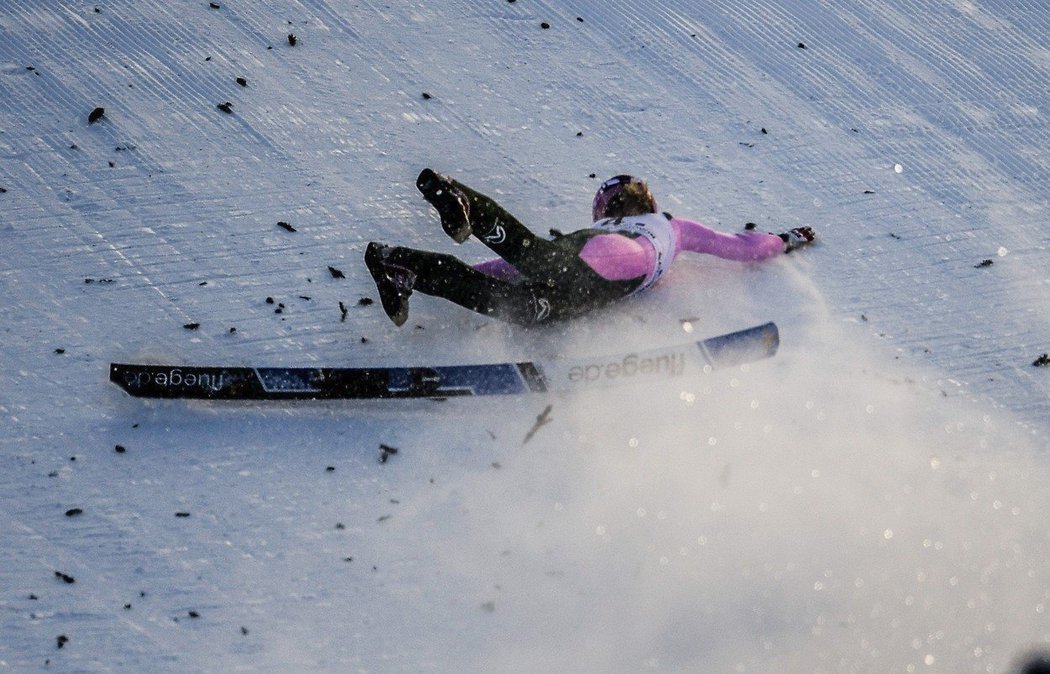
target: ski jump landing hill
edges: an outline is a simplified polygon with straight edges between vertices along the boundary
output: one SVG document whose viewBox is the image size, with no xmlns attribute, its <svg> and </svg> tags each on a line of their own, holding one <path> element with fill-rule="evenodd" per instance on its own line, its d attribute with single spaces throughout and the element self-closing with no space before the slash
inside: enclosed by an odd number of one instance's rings
<svg viewBox="0 0 1050 674">
<path fill-rule="evenodd" d="M 1049 641 L 1050 368 L 1032 365 L 1049 350 L 1050 14 L 1043 2 L 1009 0 L 924 2 L 627 1 L 115 0 L 5 1 L 0 8 L 0 671 L 1012 671 Z M 664 209 L 721 229 L 815 227 L 821 245 L 760 266 L 684 257 L 652 291 L 574 324 L 523 332 L 419 295 L 402 330 L 385 319 L 360 257 L 370 239 L 487 259 L 479 243 L 451 244 L 412 183 L 427 165 L 490 194 L 539 231 L 582 227 L 599 180 L 623 171 L 647 177 Z M 575 360 L 686 343 L 772 321 L 781 329 L 776 357 L 710 374 L 592 392 L 444 400 L 213 403 L 134 400 L 108 382 L 109 362 L 316 368 Z"/>
</svg>

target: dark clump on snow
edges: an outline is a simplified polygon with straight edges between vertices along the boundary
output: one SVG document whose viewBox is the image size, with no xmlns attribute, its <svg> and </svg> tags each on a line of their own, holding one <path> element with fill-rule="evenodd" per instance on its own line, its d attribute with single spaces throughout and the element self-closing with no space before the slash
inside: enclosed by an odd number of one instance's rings
<svg viewBox="0 0 1050 674">
<path fill-rule="evenodd" d="M 219 110 L 227 114 L 233 114 L 232 103 L 228 101 L 225 102 L 221 103 L 216 106 Z"/>
<path fill-rule="evenodd" d="M 380 444 L 380 452 L 379 463 L 386 463 L 389 457 L 395 455 L 399 452 L 399 449 L 385 444 Z"/>
<path fill-rule="evenodd" d="M 54 576 L 62 581 L 67 584 L 72 584 L 76 582 L 73 576 L 60 571 L 55 571 Z"/>
<path fill-rule="evenodd" d="M 340 270 L 332 266 L 328 266 L 328 270 L 332 278 L 341 279 L 345 278 L 345 274 Z"/>
<path fill-rule="evenodd" d="M 102 107 L 95 107 L 89 114 L 88 119 L 88 123 L 93 124 L 99 121 L 104 117 L 105 113 L 105 109 Z"/>
<path fill-rule="evenodd" d="M 1027 657 L 1021 667 L 1017 670 L 1019 674 L 1050 674 L 1050 653 L 1045 654 L 1036 654 Z"/>
<path fill-rule="evenodd" d="M 1036 367 L 1045 367 L 1050 366 L 1050 354 L 1044 353 L 1037 358 L 1033 361 L 1032 365 Z"/>
<path fill-rule="evenodd" d="M 298 230 L 287 222 L 283 221 L 277 222 L 277 226 L 289 232 L 295 232 Z"/>
</svg>

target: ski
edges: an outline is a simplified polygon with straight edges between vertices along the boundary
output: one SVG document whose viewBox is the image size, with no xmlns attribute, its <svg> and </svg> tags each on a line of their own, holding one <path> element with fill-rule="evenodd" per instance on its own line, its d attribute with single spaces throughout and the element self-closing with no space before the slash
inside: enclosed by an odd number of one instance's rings
<svg viewBox="0 0 1050 674">
<path fill-rule="evenodd" d="M 170 399 L 239 400 L 323 400 L 350 399 L 437 398 L 555 392 L 572 392 L 658 379 L 686 377 L 772 357 L 780 344 L 776 324 L 771 323 L 676 346 L 599 357 L 465 365 L 402 367 L 251 367 L 193 366 L 111 363 L 109 380 L 134 397 Z"/>
</svg>

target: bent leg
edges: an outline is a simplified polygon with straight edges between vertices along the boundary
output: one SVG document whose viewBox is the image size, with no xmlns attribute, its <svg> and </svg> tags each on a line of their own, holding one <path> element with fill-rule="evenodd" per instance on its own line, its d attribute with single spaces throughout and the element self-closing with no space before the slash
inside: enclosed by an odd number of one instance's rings
<svg viewBox="0 0 1050 674">
<path fill-rule="evenodd" d="M 527 277 L 544 276 L 551 264 L 563 259 L 567 260 L 576 255 L 567 253 L 563 249 L 553 246 L 552 242 L 537 236 L 510 213 L 494 200 L 453 179 L 452 184 L 466 195 L 470 204 L 469 219 L 472 234 L 499 256 L 507 261 Z"/>
<path fill-rule="evenodd" d="M 486 275 L 451 255 L 396 246 L 390 252 L 386 262 L 410 270 L 415 276 L 413 290 L 448 300 L 472 311 L 509 322 L 526 325 L 540 323 L 552 318 L 551 307 L 537 296 L 531 284 L 515 284 Z"/>
<path fill-rule="evenodd" d="M 454 215 L 466 215 L 468 231 L 526 277 L 545 281 L 564 272 L 580 262 L 577 258 L 576 251 L 568 251 L 564 247 L 554 246 L 551 241 L 538 237 L 509 212 L 491 198 L 455 180 L 435 173 L 425 168 L 417 182 L 423 195 L 442 215 L 442 222 L 447 232 L 457 227 L 452 224 L 446 225 L 446 220 L 452 221 Z M 450 195 L 466 201 L 466 209 L 454 208 Z M 454 240 L 462 241 L 454 236 Z"/>
<path fill-rule="evenodd" d="M 645 279 L 645 272 L 633 274 L 633 269 L 611 276 L 600 273 L 579 255 L 587 242 L 604 232 L 594 229 L 580 230 L 551 241 L 537 236 L 493 199 L 455 180 L 424 168 L 417 182 L 423 195 L 441 212 L 443 207 L 452 214 L 466 215 L 470 232 L 504 260 L 512 269 L 492 261 L 474 270 L 448 255 L 440 262 L 448 270 L 455 269 L 453 281 L 428 272 L 424 267 L 437 265 L 436 258 L 427 262 L 403 263 L 408 268 L 426 278 L 414 286 L 422 292 L 438 295 L 479 312 L 496 315 L 501 304 L 518 306 L 512 313 L 521 316 L 522 297 L 527 294 L 531 309 L 545 303 L 549 309 L 536 311 L 552 318 L 578 315 L 629 294 Z M 456 203 L 466 202 L 466 209 L 453 208 L 449 194 L 454 195 Z M 525 278 L 517 283 L 510 283 L 517 274 Z M 491 269 L 498 278 L 484 274 Z M 406 259 L 414 254 L 403 253 Z M 460 286 L 473 289 L 465 292 Z M 499 316 L 507 320 L 522 320 Z"/>
<path fill-rule="evenodd" d="M 529 280 L 519 283 L 512 283 L 486 275 L 451 255 L 400 247 L 391 248 L 385 263 L 409 270 L 415 275 L 413 290 L 448 300 L 475 312 L 509 322 L 524 325 L 534 325 L 577 316 L 609 303 L 626 295 L 637 286 L 637 281 L 619 282 L 606 281 L 592 272 L 586 277 L 568 276 L 553 284 Z"/>
</svg>

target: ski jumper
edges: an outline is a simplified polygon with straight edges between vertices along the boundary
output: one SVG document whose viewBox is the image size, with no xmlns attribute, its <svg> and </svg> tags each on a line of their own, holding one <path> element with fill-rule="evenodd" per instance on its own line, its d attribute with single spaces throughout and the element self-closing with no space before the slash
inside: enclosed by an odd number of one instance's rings
<svg viewBox="0 0 1050 674">
<path fill-rule="evenodd" d="M 453 180 L 449 181 L 468 198 L 470 232 L 500 257 L 473 267 L 450 255 L 394 246 L 386 262 L 407 269 L 415 275 L 413 290 L 444 298 L 477 312 L 519 324 L 532 325 L 577 316 L 652 286 L 667 272 L 676 256 L 683 250 L 739 261 L 758 261 L 783 253 L 786 245 L 778 235 L 755 232 L 732 234 L 717 232 L 698 223 L 657 213 L 599 220 L 590 227 L 550 239 L 539 238 L 493 200 Z"/>
</svg>

